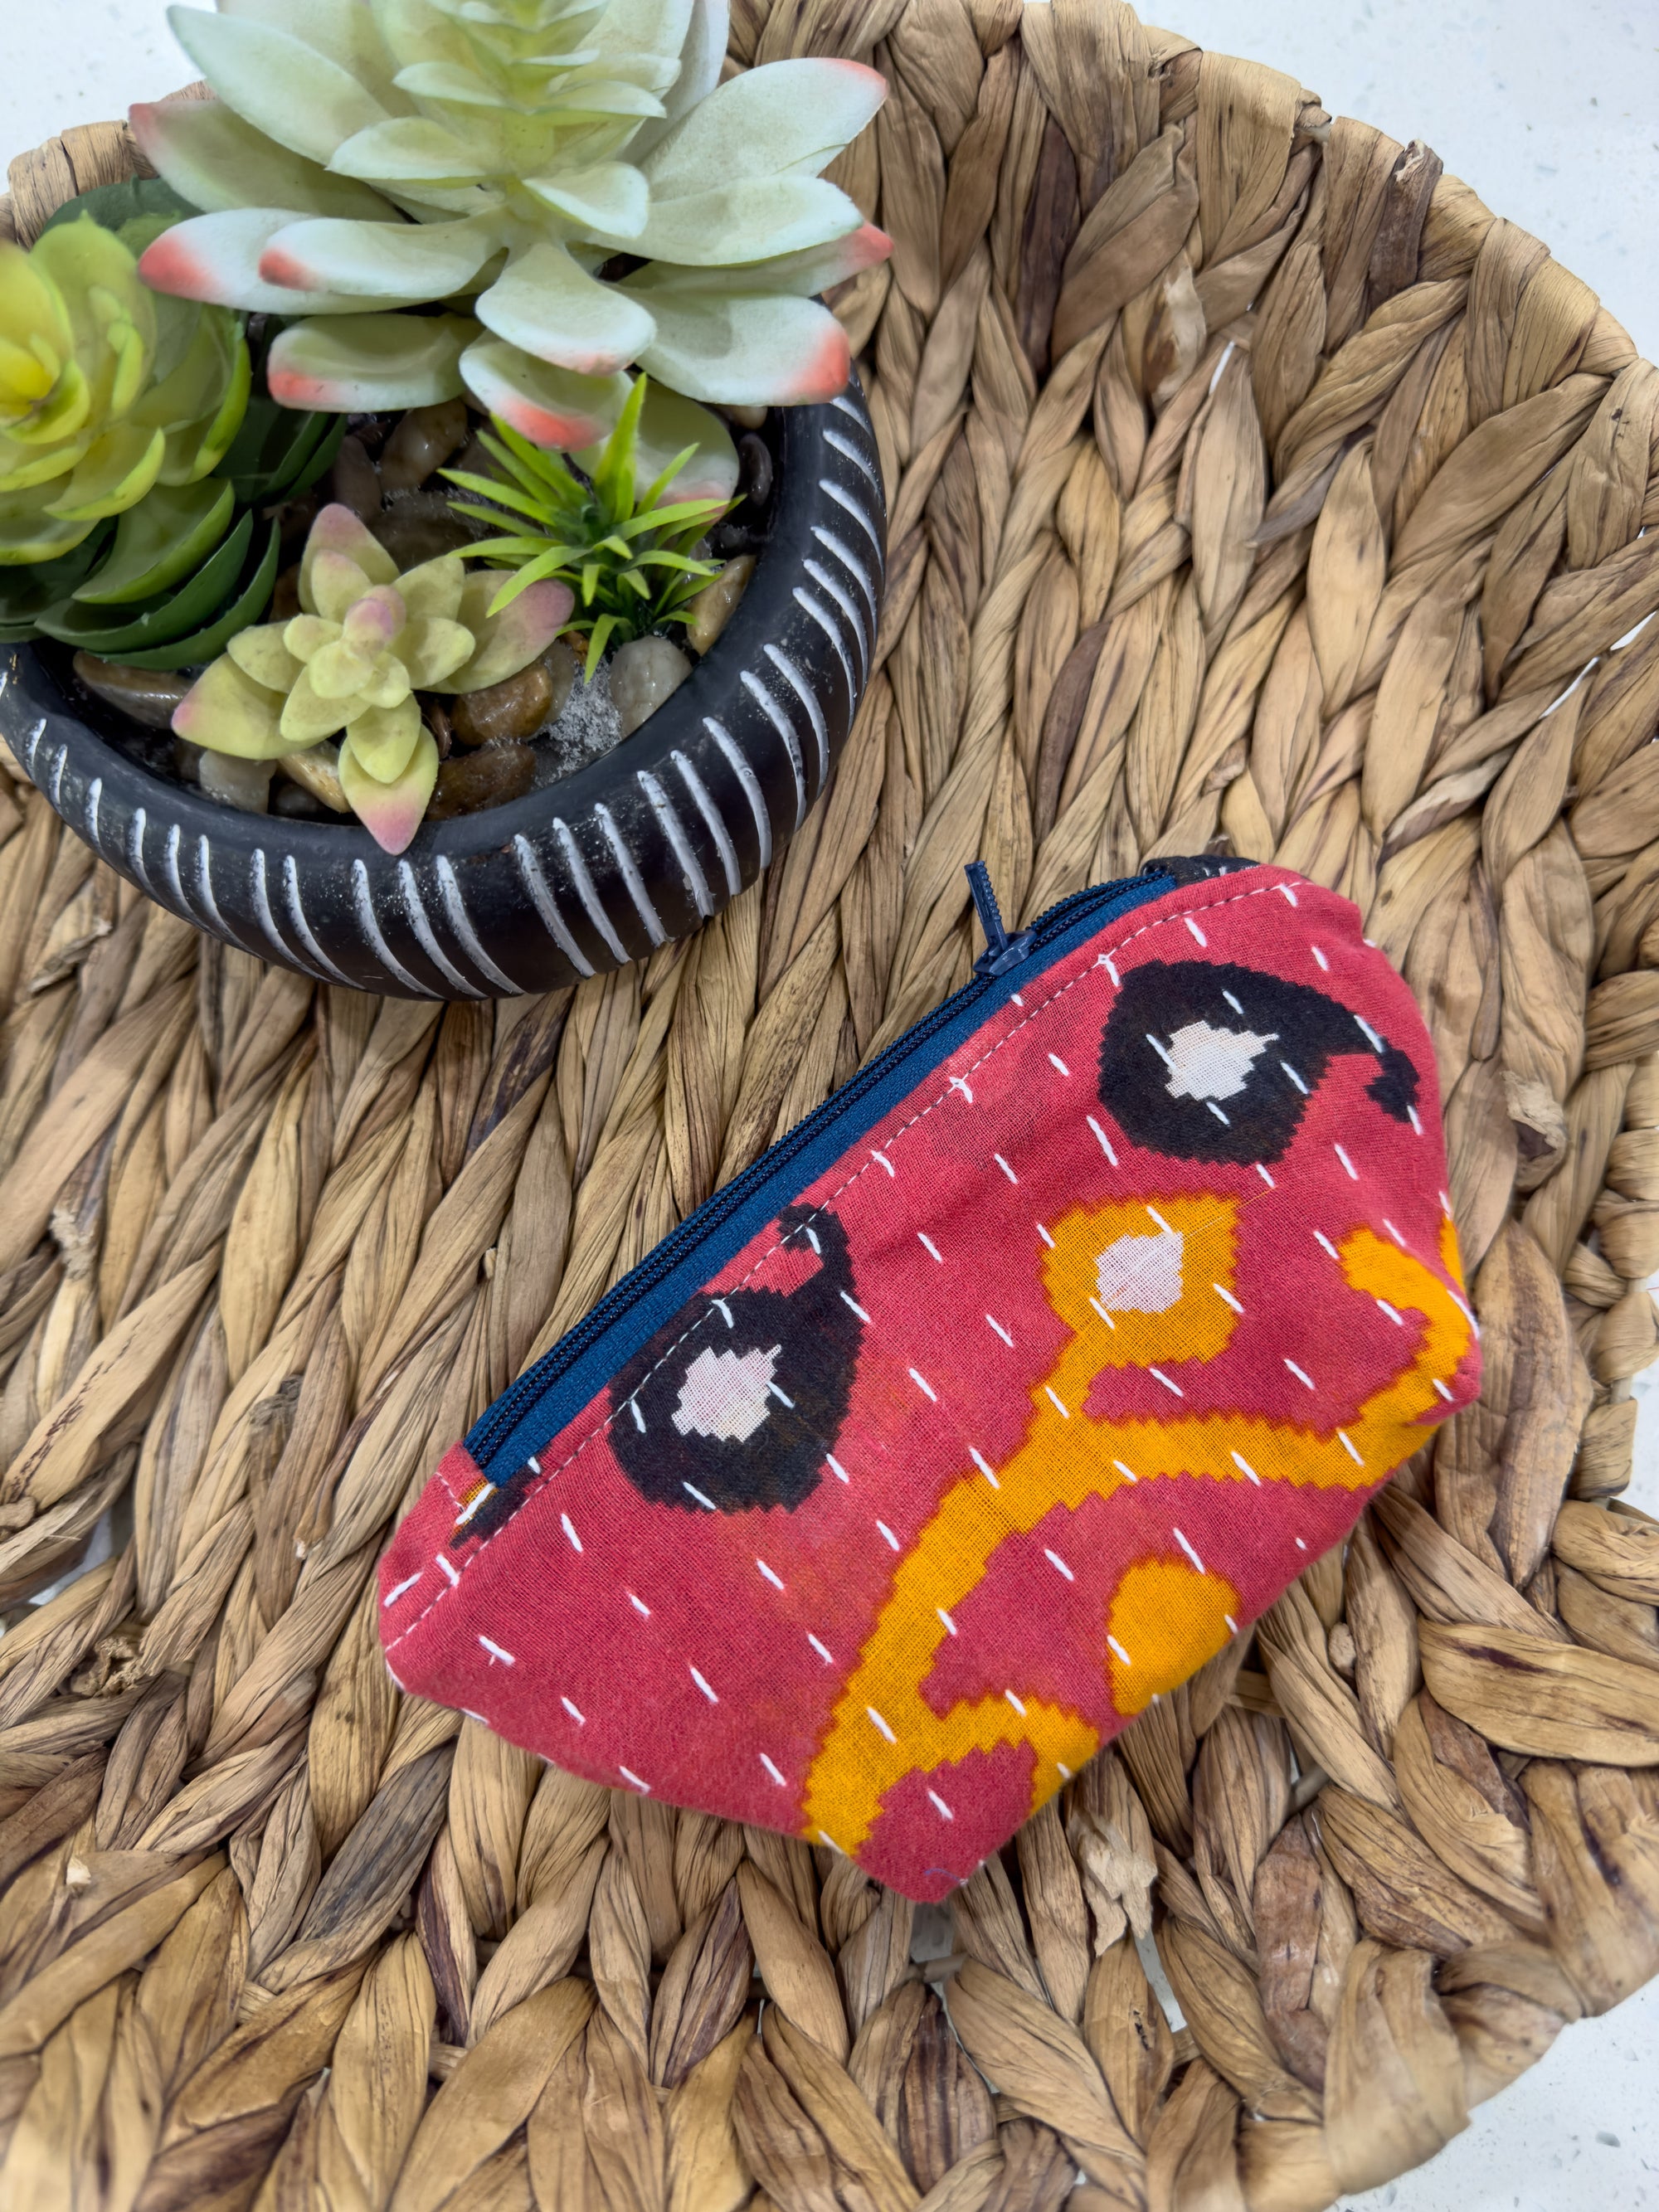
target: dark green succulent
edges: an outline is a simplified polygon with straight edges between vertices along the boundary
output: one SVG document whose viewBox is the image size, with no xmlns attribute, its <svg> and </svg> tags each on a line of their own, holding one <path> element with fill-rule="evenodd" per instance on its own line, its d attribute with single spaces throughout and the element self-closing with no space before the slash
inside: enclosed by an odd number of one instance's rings
<svg viewBox="0 0 1659 2212">
<path fill-rule="evenodd" d="M 103 228 L 124 236 L 135 251 L 141 251 L 162 229 L 197 214 L 198 210 L 159 178 L 132 179 L 89 189 L 63 204 L 42 225 L 41 234 L 88 214 Z M 142 238 L 130 227 L 141 225 L 149 235 Z"/>
<path fill-rule="evenodd" d="M 44 635 L 125 665 L 169 671 L 208 662 L 242 629 L 258 621 L 270 603 L 278 565 L 280 531 L 268 509 L 309 488 L 331 463 L 347 426 L 338 415 L 289 410 L 262 394 L 247 399 L 238 428 L 209 472 L 189 481 L 164 480 L 55 560 L 0 566 L 0 645 Z M 48 232 L 88 217 L 136 253 L 193 210 L 162 181 L 137 179 L 84 192 L 58 210 L 45 228 Z M 240 392 L 246 393 L 251 366 L 261 384 L 264 345 L 255 345 L 252 365 L 237 321 L 230 332 L 241 356 Z M 191 331 L 182 323 L 172 343 L 175 353 Z M 158 356 L 156 374 L 173 360 Z"/>
<path fill-rule="evenodd" d="M 43 635 L 126 666 L 173 671 L 211 661 L 237 632 L 258 621 L 270 604 L 278 566 L 281 527 L 264 511 L 309 489 L 331 466 L 347 426 L 343 416 L 284 409 L 264 396 L 251 398 L 240 431 L 212 475 L 191 485 L 157 488 L 145 501 L 57 562 L 0 570 L 0 645 Z"/>
<path fill-rule="evenodd" d="M 570 471 L 557 453 L 533 445 L 497 416 L 480 439 L 501 472 L 495 477 L 444 470 L 447 478 L 491 504 L 486 507 L 452 501 L 456 512 L 501 532 L 468 550 L 491 565 L 517 571 L 493 603 L 496 612 L 531 585 L 550 578 L 569 585 L 576 601 L 567 630 L 588 638 L 585 675 L 590 681 L 606 648 L 689 618 L 688 604 L 720 565 L 692 553 L 696 544 L 729 510 L 731 501 L 716 498 L 665 501 L 667 488 L 699 449 L 691 444 L 675 456 L 641 494 L 636 494 L 636 447 L 648 380 L 640 375 L 614 430 L 594 458 L 590 481 Z M 518 533 L 509 531 L 504 508 L 532 526 Z"/>
<path fill-rule="evenodd" d="M 347 417 L 337 414 L 295 410 L 281 405 L 262 393 L 251 399 L 240 431 L 218 466 L 217 477 L 232 483 L 239 502 L 254 506 L 269 504 L 299 495 L 313 487 L 332 464 L 347 430 Z"/>
</svg>

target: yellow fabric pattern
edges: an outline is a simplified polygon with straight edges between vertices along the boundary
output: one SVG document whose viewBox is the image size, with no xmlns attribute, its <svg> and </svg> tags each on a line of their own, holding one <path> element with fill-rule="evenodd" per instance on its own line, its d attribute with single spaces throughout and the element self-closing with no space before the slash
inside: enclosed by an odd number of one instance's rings
<svg viewBox="0 0 1659 2212">
<path fill-rule="evenodd" d="M 1109 1674 L 1115 1707 L 1125 1717 L 1139 1713 L 1158 1695 L 1176 1687 L 1225 1644 L 1233 1632 L 1239 1595 L 1224 1577 L 1178 1559 L 1155 1558 L 1137 1562 L 1125 1571 L 1111 1604 L 1108 1634 Z"/>
<path fill-rule="evenodd" d="M 887 1600 L 840 1699 L 806 1780 L 802 1832 L 854 1855 L 871 1835 L 886 1796 L 902 1778 L 1003 1744 L 1030 1743 L 1036 1752 L 1030 1808 L 1035 1809 L 1099 1747 L 1100 1732 L 1083 1716 L 1020 1694 L 1020 1684 L 939 1715 L 922 1693 L 948 1630 L 943 1619 L 979 1585 L 1006 1538 L 1033 1530 L 1056 1506 L 1074 1510 L 1089 1496 L 1109 1498 L 1130 1480 L 1182 1474 L 1242 1484 L 1250 1470 L 1263 1482 L 1352 1489 L 1371 1486 L 1424 1441 L 1419 1422 L 1440 1401 L 1436 1385 L 1454 1372 L 1470 1342 L 1471 1323 L 1463 1304 L 1423 1261 L 1363 1226 L 1351 1232 L 1338 1252 L 1344 1279 L 1355 1292 L 1422 1317 L 1418 1350 L 1396 1376 L 1365 1401 L 1350 1427 L 1328 1432 L 1245 1412 L 1097 1422 L 1082 1413 L 1091 1382 L 1110 1360 L 1109 1344 L 1121 1333 L 1090 1308 L 1080 1257 L 1100 1253 L 1100 1228 L 1123 1233 L 1104 1217 L 1130 1212 L 1145 1229 L 1146 1208 L 1080 1209 L 1060 1224 L 1047 1266 L 1050 1295 L 1075 1332 L 1050 1376 L 1035 1388 L 1026 1438 L 991 1485 L 979 1474 L 964 1474 L 945 1494 L 910 1552 L 897 1564 Z M 1206 1282 L 1231 1290 L 1232 1225 L 1205 1199 Z M 1182 1304 L 1134 1321 L 1164 1324 L 1142 1333 L 1146 1359 L 1156 1335 L 1167 1359 L 1190 1356 Z M 1441 1258 L 1447 1273 L 1460 1280 L 1450 1221 L 1443 1227 Z M 1194 1647 L 1182 1677 L 1211 1654 Z M 1172 1231 L 1176 1207 L 1158 1202 Z M 1235 1319 L 1212 1286 L 1213 1305 Z"/>
<path fill-rule="evenodd" d="M 1237 1200 L 1206 1195 L 1077 1208 L 1064 1218 L 1043 1260 L 1043 1287 L 1052 1310 L 1074 1331 L 1077 1341 L 1048 1383 L 1065 1402 L 1080 1404 L 1102 1366 L 1150 1366 L 1164 1358 L 1209 1360 L 1225 1349 L 1237 1323 L 1237 1308 L 1226 1303 L 1235 1279 Z M 1109 1310 L 1101 1301 L 1099 1278 L 1103 1255 L 1116 1259 L 1127 1294 L 1146 1299 L 1145 1308 L 1120 1304 Z M 1152 1304 L 1166 1296 L 1162 1252 L 1171 1246 L 1173 1303 Z"/>
</svg>

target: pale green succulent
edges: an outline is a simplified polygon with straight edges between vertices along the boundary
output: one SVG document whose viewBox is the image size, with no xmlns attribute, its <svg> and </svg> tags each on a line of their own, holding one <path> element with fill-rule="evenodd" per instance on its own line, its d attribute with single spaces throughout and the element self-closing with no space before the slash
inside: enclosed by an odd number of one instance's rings
<svg viewBox="0 0 1659 2212">
<path fill-rule="evenodd" d="M 82 543 L 100 520 L 133 510 L 157 484 L 182 487 L 208 476 L 231 443 L 246 410 L 251 378 L 247 350 L 236 318 L 222 311 L 156 297 L 139 278 L 137 258 L 125 240 L 84 215 L 48 229 L 27 252 L 11 240 L 0 241 L 0 565 L 32 565 L 58 559 Z"/>
<path fill-rule="evenodd" d="M 885 255 L 890 243 L 820 172 L 872 117 L 885 90 L 877 72 L 847 61 L 789 59 L 719 82 L 727 29 L 723 0 L 222 0 L 218 15 L 175 6 L 169 20 L 218 100 L 134 107 L 131 123 L 143 149 L 173 187 L 207 213 L 170 231 L 144 257 L 143 276 L 162 291 L 304 318 L 276 340 L 268 369 L 272 394 L 290 404 L 351 409 L 425 404 L 467 388 L 534 443 L 576 451 L 602 438 L 621 412 L 629 364 L 690 398 L 728 404 L 786 404 L 833 396 L 849 374 L 846 338 L 813 294 Z M 416 317 L 396 311 L 438 303 L 454 312 Z"/>
<path fill-rule="evenodd" d="M 562 582 L 537 583 L 498 615 L 489 611 L 500 580 L 487 573 L 468 575 L 458 554 L 444 556 L 405 574 L 351 511 L 336 504 L 322 509 L 307 536 L 298 581 L 301 612 L 288 622 L 244 629 L 198 679 L 173 714 L 174 733 L 207 749 L 254 761 L 278 759 L 338 738 L 337 772 L 346 800 L 385 850 L 401 853 L 411 840 L 432 796 L 439 763 L 435 742 L 423 722 L 416 692 L 459 693 L 481 690 L 514 675 L 544 652 L 572 613 L 573 594 Z"/>
</svg>

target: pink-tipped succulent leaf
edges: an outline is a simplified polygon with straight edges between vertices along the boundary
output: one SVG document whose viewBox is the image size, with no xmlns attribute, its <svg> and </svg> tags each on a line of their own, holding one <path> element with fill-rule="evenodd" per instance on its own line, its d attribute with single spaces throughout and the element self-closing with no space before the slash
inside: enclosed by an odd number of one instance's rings
<svg viewBox="0 0 1659 2212">
<path fill-rule="evenodd" d="M 535 445 L 574 452 L 603 439 L 615 425 L 629 397 L 630 380 L 623 374 L 592 378 L 536 361 L 495 337 L 483 336 L 461 356 L 459 368 L 468 387 L 486 408 Z"/>
<path fill-rule="evenodd" d="M 573 591 L 562 582 L 545 579 L 526 588 L 497 616 L 486 611 L 501 586 L 500 575 L 481 574 L 470 578 L 463 600 L 462 622 L 477 640 L 473 655 L 449 680 L 447 688 L 457 693 L 476 691 L 507 679 L 540 657 L 568 621 L 574 605 Z"/>
<path fill-rule="evenodd" d="M 206 669 L 173 712 L 171 724 L 175 734 L 205 749 L 252 761 L 276 758 L 290 746 L 281 732 L 283 696 L 259 684 L 228 658 L 222 658 Z"/>
<path fill-rule="evenodd" d="M 349 723 L 344 742 L 356 764 L 377 783 L 388 786 L 398 781 L 414 757 L 423 728 L 418 706 L 411 696 L 392 708 L 371 708 Z"/>
<path fill-rule="evenodd" d="M 394 855 L 405 851 L 419 828 L 434 787 L 439 763 L 436 744 L 422 726 L 403 773 L 390 783 L 379 781 L 359 763 L 349 733 L 340 750 L 339 773 L 343 792 L 355 813 L 385 851 Z"/>
<path fill-rule="evenodd" d="M 516 674 L 545 651 L 573 612 L 573 593 L 565 584 L 548 580 L 532 586 L 498 617 L 488 611 L 501 581 L 497 573 L 467 575 L 459 557 L 446 555 L 398 576 L 395 562 L 352 511 L 337 503 L 323 508 L 312 526 L 301 559 L 300 615 L 243 632 L 197 682 L 173 717 L 176 733 L 205 748 L 254 761 L 301 755 L 339 735 L 338 784 L 346 801 L 387 852 L 403 852 L 413 836 L 433 791 L 439 760 L 416 693 L 481 689 Z"/>
<path fill-rule="evenodd" d="M 701 287 L 653 276 L 647 289 L 657 333 L 640 360 L 652 377 L 694 398 L 744 404 L 787 405 L 827 401 L 844 389 L 851 370 L 850 348 L 844 330 L 830 312 L 811 298 L 748 295 L 712 295 Z"/>
<path fill-rule="evenodd" d="M 347 607 L 372 586 L 392 584 L 398 573 L 395 561 L 351 510 L 337 502 L 322 508 L 313 524 L 301 556 L 299 590 L 301 605 L 307 612 L 325 615 L 329 620 L 342 621 Z M 330 604 L 324 605 L 318 596 L 320 590 Z"/>
<path fill-rule="evenodd" d="M 261 273 L 261 264 L 272 240 L 290 225 L 293 218 L 283 211 L 242 208 L 189 218 L 168 229 L 147 249 L 139 262 L 139 275 L 155 291 L 246 310 L 292 315 L 302 307 L 315 314 L 337 314 L 381 304 L 375 297 L 331 292 L 309 293 L 301 299 L 292 289 L 273 283 Z"/>
<path fill-rule="evenodd" d="M 386 585 L 374 587 L 350 606 L 342 621 L 345 641 L 355 649 L 368 654 L 386 650 L 404 629 L 409 614 L 404 599 L 394 586 Z"/>
<path fill-rule="evenodd" d="M 335 315 L 294 323 L 276 337 L 267 357 L 267 382 L 272 398 L 285 407 L 338 411 L 383 411 L 427 405 L 459 396 L 463 388 L 460 364 L 464 351 L 478 333 L 477 323 L 460 315 L 415 315 L 385 312 Z M 301 303 L 290 294 L 283 312 L 291 315 Z"/>
<path fill-rule="evenodd" d="M 269 358 L 269 388 L 283 404 L 343 409 L 407 407 L 454 395 L 462 348 L 441 330 L 453 315 L 404 316 L 391 342 L 378 329 L 392 307 L 467 304 L 516 366 L 601 380 L 627 367 L 685 365 L 690 394 L 727 403 L 820 397 L 834 382 L 826 344 L 791 322 L 782 348 L 792 365 L 757 376 L 748 357 L 755 319 L 707 317 L 690 333 L 676 302 L 665 330 L 651 287 L 605 271 L 619 251 L 661 277 L 697 276 L 719 296 L 797 304 L 885 246 L 824 170 L 877 111 L 886 87 L 863 64 L 813 57 L 770 62 L 721 82 L 726 0 L 622 0 L 607 7 L 561 0 L 225 0 L 217 13 L 176 6 L 170 20 L 216 100 L 140 107 L 133 127 L 160 170 L 202 213 L 153 248 L 145 275 L 163 290 L 295 317 Z M 474 386 L 476 394 L 533 441 L 574 451 L 604 436 L 614 417 L 577 422 L 580 402 Z"/>
<path fill-rule="evenodd" d="M 348 175 L 335 173 L 273 143 L 219 99 L 137 103 L 129 111 L 129 123 L 140 149 L 160 175 L 189 204 L 206 212 L 227 211 L 266 202 L 309 214 L 386 222 L 394 213 L 379 193 Z"/>
</svg>

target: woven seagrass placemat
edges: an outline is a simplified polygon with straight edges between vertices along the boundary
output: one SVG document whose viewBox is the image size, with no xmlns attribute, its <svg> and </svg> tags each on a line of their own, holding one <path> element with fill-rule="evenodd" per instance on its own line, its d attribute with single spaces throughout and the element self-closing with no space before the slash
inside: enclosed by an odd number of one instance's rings
<svg viewBox="0 0 1659 2212">
<path fill-rule="evenodd" d="M 837 173 L 896 245 L 839 302 L 862 355 L 893 512 L 882 659 L 832 792 L 762 884 L 685 945 L 549 1000 L 434 1007 L 322 989 L 194 935 L 108 873 L 19 779 L 0 781 L 0 2195 L 9 2205 L 611 2209 L 1221 2207 L 1306 2212 L 1425 2159 L 1573 2020 L 1612 2005 L 1659 1967 L 1659 1538 L 1622 1507 L 1659 1240 L 1659 378 L 1589 290 L 1413 144 L 1327 115 L 1293 76 L 1199 52 L 1106 0 L 739 0 L 734 61 L 828 52 L 874 58 L 892 97 Z M 1220 838 L 1345 890 L 1413 986 L 1433 1030 L 1448 1106 L 1453 1200 L 1486 1340 L 1486 1395 L 1238 1644 L 1142 1719 L 928 1924 L 844 1860 L 573 1781 L 392 1687 L 380 1661 L 371 1569 L 388 1528 L 444 1444 L 689 1209 L 964 977 L 973 952 L 961 863 L 979 852 L 1013 911 Z M 70 193 L 131 167 L 121 130 L 79 130 L 13 165 L 9 222 L 26 240 Z M 1151 1929 L 1187 2024 L 1172 2031 L 1135 1945 Z M 107 1516 L 113 1549 L 33 1612 L 22 1603 L 70 1568 Z"/>
</svg>

